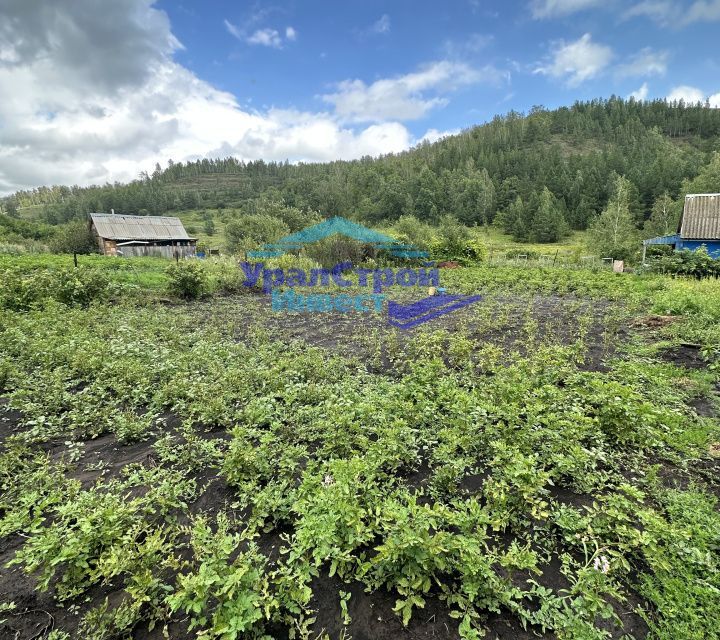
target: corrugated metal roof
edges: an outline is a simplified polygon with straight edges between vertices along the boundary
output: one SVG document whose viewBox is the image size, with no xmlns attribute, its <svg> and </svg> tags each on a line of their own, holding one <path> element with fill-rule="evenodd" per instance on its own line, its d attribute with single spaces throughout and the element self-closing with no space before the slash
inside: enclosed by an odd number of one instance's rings
<svg viewBox="0 0 720 640">
<path fill-rule="evenodd" d="M 693 194 L 686 196 L 680 232 L 680 236 L 684 239 L 713 240 L 720 240 L 720 194 Z"/>
<path fill-rule="evenodd" d="M 661 236 L 657 237 L 643 240 L 643 245 L 657 245 L 672 244 L 676 244 L 680 241 L 680 237 L 677 233 L 672 235 Z"/>
<path fill-rule="evenodd" d="M 186 231 L 181 221 L 176 217 L 150 216 L 136 216 L 92 213 L 90 217 L 99 236 L 106 239 L 117 240 L 191 240 Z"/>
</svg>

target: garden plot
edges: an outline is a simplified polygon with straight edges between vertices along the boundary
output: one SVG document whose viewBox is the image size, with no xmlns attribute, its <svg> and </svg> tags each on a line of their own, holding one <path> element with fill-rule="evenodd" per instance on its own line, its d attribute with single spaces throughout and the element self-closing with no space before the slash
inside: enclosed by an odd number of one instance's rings
<svg viewBox="0 0 720 640">
<path fill-rule="evenodd" d="M 396 363 L 417 351 L 419 345 L 434 341 L 444 354 L 445 363 L 465 359 L 478 360 L 478 353 L 490 347 L 499 348 L 505 355 L 514 352 L 525 354 L 538 343 L 564 345 L 576 344 L 584 360 L 581 366 L 587 369 L 601 369 L 603 364 L 630 335 L 629 315 L 622 304 L 614 301 L 582 299 L 574 296 L 542 295 L 500 295 L 491 292 L 480 302 L 409 329 L 399 329 L 389 324 L 386 309 L 379 313 L 307 313 L 271 312 L 268 296 L 232 296 L 193 304 L 190 308 L 200 321 L 219 327 L 233 326 L 238 339 L 246 341 L 259 333 L 268 335 L 281 342 L 296 340 L 363 361 L 373 371 L 383 371 L 389 374 L 398 373 Z M 417 299 L 420 294 L 411 295 L 400 291 L 406 301 Z"/>
<path fill-rule="evenodd" d="M 263 298 L 246 295 L 185 304 L 97 305 L 84 310 L 55 305 L 36 311 L 5 313 L 0 331 L 0 603 L 0 637 L 25 638 L 294 638 L 413 639 L 446 638 L 710 638 L 717 628 L 720 525 L 713 446 L 720 440 L 714 412 L 716 375 L 711 368 L 668 362 L 662 354 L 679 346 L 680 328 L 631 328 L 634 315 L 650 311 L 617 296 L 617 281 L 608 279 L 607 296 L 491 290 L 483 302 L 411 331 L 389 329 L 383 317 L 272 315 Z M 696 316 L 688 316 L 682 339 L 689 343 L 707 329 Z"/>
</svg>

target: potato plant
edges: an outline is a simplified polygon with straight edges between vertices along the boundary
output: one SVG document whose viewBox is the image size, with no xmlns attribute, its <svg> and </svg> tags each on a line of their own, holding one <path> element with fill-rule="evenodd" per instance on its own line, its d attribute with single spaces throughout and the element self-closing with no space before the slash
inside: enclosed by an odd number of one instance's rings
<svg viewBox="0 0 720 640">
<path fill-rule="evenodd" d="M 23 570 L 58 604 L 56 637 L 127 638 L 150 626 L 164 634 L 191 633 L 205 639 L 330 637 L 318 601 L 327 587 L 345 638 L 361 621 L 354 608 L 388 599 L 393 623 L 419 630 L 438 610 L 447 613 L 449 638 L 486 638 L 496 617 L 510 618 L 521 631 L 563 639 L 627 638 L 688 639 L 711 637 L 720 626 L 720 524 L 716 496 L 720 430 L 715 415 L 720 311 L 717 283 L 550 268 L 480 267 L 449 271 L 446 284 L 458 291 L 482 292 L 488 302 L 457 312 L 457 323 L 408 332 L 326 318 L 317 340 L 317 319 L 282 320 L 252 295 L 167 305 L 147 299 L 87 306 L 59 303 L 0 310 L 0 417 L 6 414 L 0 452 L 0 535 L 13 551 L 2 556 L 1 572 Z M 690 343 L 699 345 L 693 369 L 671 362 L 667 354 Z M 649 331 L 646 320 L 661 310 L 678 312 L 673 321 Z M 0 631 L 12 622 L 8 610 L 0 613 Z M 667 309 L 673 299 L 693 301 Z"/>
</svg>

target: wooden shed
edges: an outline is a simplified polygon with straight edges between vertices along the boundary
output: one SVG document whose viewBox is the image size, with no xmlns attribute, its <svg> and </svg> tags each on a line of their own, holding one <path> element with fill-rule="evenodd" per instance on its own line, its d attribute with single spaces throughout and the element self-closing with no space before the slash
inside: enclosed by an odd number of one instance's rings
<svg viewBox="0 0 720 640">
<path fill-rule="evenodd" d="M 683 213 L 677 234 L 665 236 L 644 240 L 643 255 L 643 263 L 647 246 L 654 245 L 670 245 L 676 250 L 688 249 L 696 250 L 704 246 L 712 258 L 720 258 L 720 192 L 710 194 L 690 194 L 686 196 Z"/>
<path fill-rule="evenodd" d="M 98 244 L 99 249 L 104 255 L 129 257 L 142 256 L 150 256 L 170 258 L 182 258 L 195 255 L 197 239 L 189 237 L 181 221 L 177 217 L 154 216 L 140 216 L 93 213 L 90 217 L 91 230 Z"/>
</svg>

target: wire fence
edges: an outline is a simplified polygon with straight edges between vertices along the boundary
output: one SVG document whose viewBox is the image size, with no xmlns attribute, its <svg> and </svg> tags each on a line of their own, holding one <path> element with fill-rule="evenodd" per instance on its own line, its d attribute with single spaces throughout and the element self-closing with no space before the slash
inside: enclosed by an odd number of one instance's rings
<svg viewBox="0 0 720 640">
<path fill-rule="evenodd" d="M 508 256 L 504 253 L 489 252 L 486 263 L 501 266 L 525 266 L 529 267 L 548 266 L 584 270 L 602 270 L 613 271 L 614 261 L 611 257 L 604 258 L 597 256 L 579 256 L 575 253 L 562 253 L 537 255 L 529 254 L 519 254 Z"/>
</svg>

